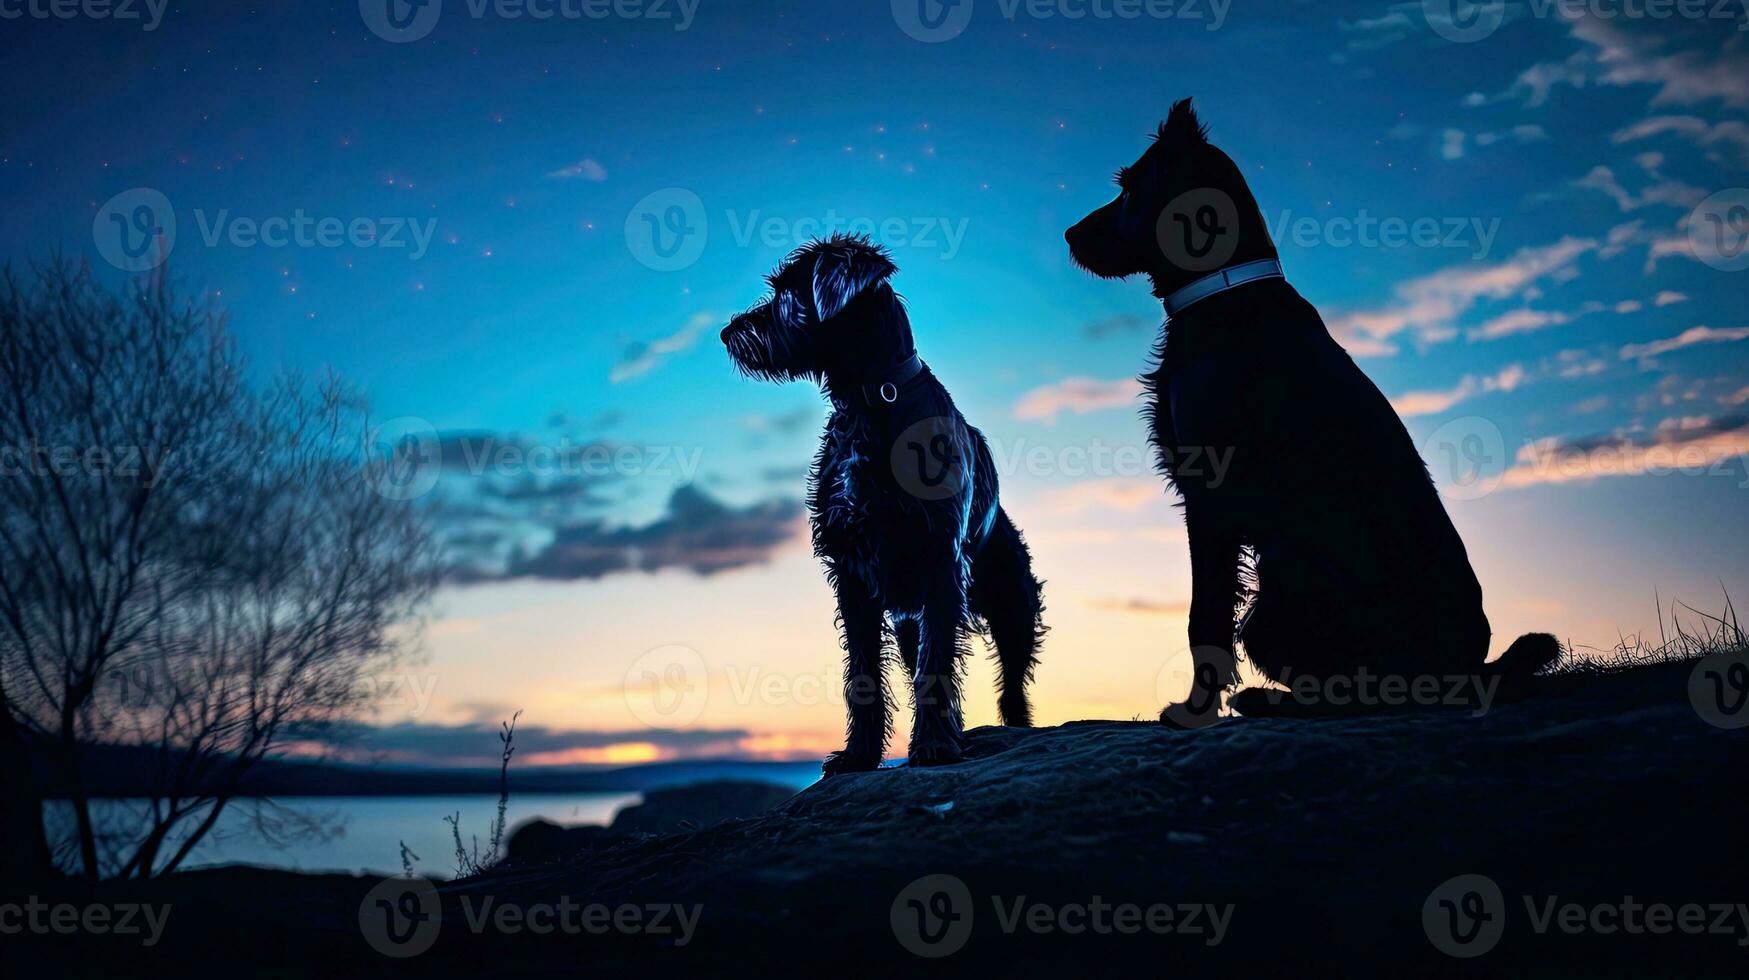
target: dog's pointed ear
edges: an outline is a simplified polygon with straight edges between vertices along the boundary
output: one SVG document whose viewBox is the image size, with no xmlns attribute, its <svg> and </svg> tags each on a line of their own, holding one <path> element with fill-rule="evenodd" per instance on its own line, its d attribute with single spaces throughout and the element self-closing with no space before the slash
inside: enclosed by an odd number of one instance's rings
<svg viewBox="0 0 1749 980">
<path fill-rule="evenodd" d="M 818 322 L 823 322 L 835 316 L 866 289 L 884 281 L 897 271 L 884 249 L 865 238 L 855 237 L 835 237 L 821 245 L 815 260 L 812 284 Z"/>
<path fill-rule="evenodd" d="M 1171 107 L 1168 117 L 1159 127 L 1156 139 L 1174 149 L 1207 143 L 1207 127 L 1199 120 L 1190 97 L 1177 102 Z"/>
</svg>

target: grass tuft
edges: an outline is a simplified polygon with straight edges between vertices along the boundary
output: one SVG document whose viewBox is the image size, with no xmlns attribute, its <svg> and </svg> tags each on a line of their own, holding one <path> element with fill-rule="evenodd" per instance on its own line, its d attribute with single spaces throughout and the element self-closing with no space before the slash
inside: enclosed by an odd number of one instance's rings
<svg viewBox="0 0 1749 980">
<path fill-rule="evenodd" d="M 1543 673 L 1549 676 L 1576 676 L 1609 674 L 1660 665 L 1695 661 L 1716 653 L 1738 651 L 1749 647 L 1749 638 L 1742 628 L 1729 593 L 1724 591 L 1722 611 L 1716 615 L 1699 610 L 1679 600 L 1673 600 L 1669 607 L 1669 626 L 1667 630 L 1665 607 L 1657 596 L 1659 634 L 1655 642 L 1650 637 L 1623 634 L 1614 648 L 1585 647 L 1567 643 L 1560 658 Z"/>
</svg>

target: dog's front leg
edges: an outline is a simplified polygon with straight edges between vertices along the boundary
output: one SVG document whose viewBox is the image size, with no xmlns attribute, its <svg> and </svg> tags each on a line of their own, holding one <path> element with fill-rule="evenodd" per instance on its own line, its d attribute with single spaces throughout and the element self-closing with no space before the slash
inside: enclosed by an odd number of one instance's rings
<svg viewBox="0 0 1749 980">
<path fill-rule="evenodd" d="M 848 714 L 846 748 L 828 756 L 822 770 L 826 776 L 847 772 L 874 770 L 879 767 L 890 731 L 890 703 L 883 684 L 883 611 L 862 582 L 853 576 L 838 582 L 838 604 L 845 656 L 844 695 Z"/>
<path fill-rule="evenodd" d="M 913 680 L 914 720 L 907 762 L 914 766 L 942 765 L 959 761 L 963 758 L 959 665 L 966 618 L 965 588 L 962 583 L 936 591 L 924 604 L 921 642 Z"/>
<path fill-rule="evenodd" d="M 1234 613 L 1239 597 L 1238 563 L 1242 541 L 1239 532 L 1207 509 L 1188 499 L 1185 507 L 1192 566 L 1192 596 L 1189 614 L 1189 640 L 1194 667 L 1191 689 L 1185 701 L 1168 706 L 1161 714 L 1162 723 L 1190 728 L 1213 720 L 1219 713 L 1222 692 L 1237 681 L 1234 647 Z"/>
</svg>

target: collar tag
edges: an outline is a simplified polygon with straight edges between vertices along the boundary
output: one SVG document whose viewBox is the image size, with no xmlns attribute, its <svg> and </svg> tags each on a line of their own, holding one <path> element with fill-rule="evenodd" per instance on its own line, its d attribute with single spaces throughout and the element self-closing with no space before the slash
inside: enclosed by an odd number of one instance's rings
<svg viewBox="0 0 1749 980">
<path fill-rule="evenodd" d="M 902 387 L 918 376 L 921 372 L 924 366 L 919 355 L 913 352 L 908 358 L 887 370 L 885 378 L 874 378 L 860 386 L 866 403 L 872 406 L 884 403 L 890 405 L 897 402 Z"/>
</svg>

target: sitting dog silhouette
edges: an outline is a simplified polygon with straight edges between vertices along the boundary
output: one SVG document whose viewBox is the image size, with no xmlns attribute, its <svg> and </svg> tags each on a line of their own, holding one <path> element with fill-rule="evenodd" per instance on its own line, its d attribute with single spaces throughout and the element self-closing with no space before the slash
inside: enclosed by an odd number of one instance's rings
<svg viewBox="0 0 1749 980">
<path fill-rule="evenodd" d="M 1484 667 L 1491 637 L 1479 583 L 1416 447 L 1391 405 L 1328 332 L 1317 312 L 1286 282 L 1261 212 L 1237 165 L 1214 145 L 1187 99 L 1176 104 L 1139 160 L 1118 172 L 1119 195 L 1065 232 L 1073 261 L 1103 279 L 1145 274 L 1167 311 L 1153 371 L 1143 379 L 1152 396 L 1148 414 L 1159 466 L 1183 499 L 1192 569 L 1189 639 L 1195 664 L 1191 696 L 1162 712 L 1162 722 L 1185 725 L 1206 721 L 1219 708 L 1221 692 L 1237 684 L 1234 639 L 1260 671 L 1297 692 L 1292 702 L 1258 688 L 1235 695 L 1234 706 L 1245 714 L 1363 710 L 1372 706 L 1317 697 L 1333 678 L 1349 683 L 1360 673 L 1408 678 L 1490 673 L 1515 682 L 1554 660 L 1560 649 L 1553 635 L 1534 633 L 1518 638 L 1496 663 Z M 1251 592 L 1242 620 L 1234 619 Z"/>
<path fill-rule="evenodd" d="M 910 765 L 940 765 L 962 759 L 959 669 L 968 630 L 987 629 L 998 657 L 999 710 L 1005 725 L 1028 726 L 1031 714 L 1026 694 L 1042 632 L 1042 588 L 1021 535 L 998 504 L 998 480 L 986 441 L 958 412 L 949 394 L 917 354 L 906 309 L 887 281 L 897 270 L 885 251 L 863 237 L 839 235 L 798 248 L 768 278 L 771 296 L 732 320 L 720 335 L 734 364 L 749 376 L 772 381 L 811 380 L 820 384 L 832 408 L 808 484 L 813 546 L 835 591 L 845 654 L 846 745 L 823 763 L 826 775 L 878 768 L 891 732 L 891 703 L 883 681 L 888 620 L 912 688 L 914 718 L 908 756 Z"/>
</svg>

